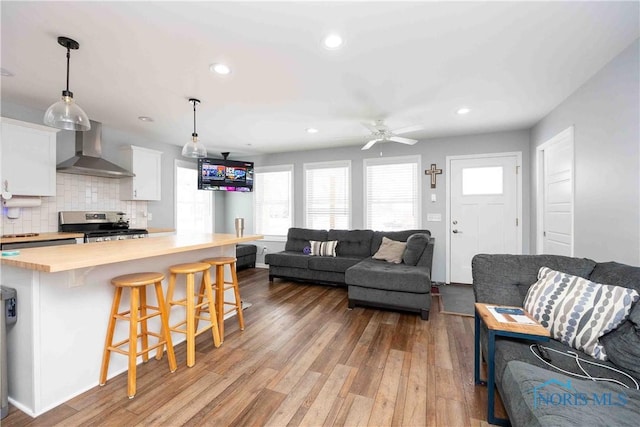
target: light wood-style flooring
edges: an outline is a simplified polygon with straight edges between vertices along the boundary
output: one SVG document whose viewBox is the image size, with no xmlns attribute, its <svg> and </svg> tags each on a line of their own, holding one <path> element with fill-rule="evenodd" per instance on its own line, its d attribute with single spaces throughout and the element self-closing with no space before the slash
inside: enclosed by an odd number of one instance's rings
<svg viewBox="0 0 640 427">
<path fill-rule="evenodd" d="M 487 389 L 473 383 L 473 318 L 441 314 L 435 295 L 429 321 L 422 321 L 419 315 L 363 308 L 347 309 L 347 292 L 345 288 L 294 283 L 278 280 L 269 284 L 267 269 L 249 269 L 239 273 L 242 298 L 254 304 L 245 311 L 246 331 L 239 331 L 234 318 L 226 320 L 225 341 L 219 349 L 214 348 L 209 334 L 199 335 L 197 342 L 196 366 L 187 369 L 185 344 L 176 345 L 178 370 L 171 375 L 165 358 L 138 365 L 137 396 L 130 401 L 126 395 L 126 372 L 112 379 L 103 387 L 97 387 L 34 419 L 12 407 L 2 426 L 179 426 L 183 425 L 248 426 L 282 426 L 293 425 L 328 426 L 471 426 L 486 425 Z M 504 416 L 504 408 L 498 407 L 495 415 Z"/>
</svg>

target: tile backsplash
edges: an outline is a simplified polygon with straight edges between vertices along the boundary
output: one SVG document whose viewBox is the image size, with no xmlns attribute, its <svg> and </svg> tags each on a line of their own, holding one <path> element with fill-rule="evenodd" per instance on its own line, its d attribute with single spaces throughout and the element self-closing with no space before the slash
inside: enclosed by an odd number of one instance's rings
<svg viewBox="0 0 640 427">
<path fill-rule="evenodd" d="M 58 231 L 58 211 L 79 211 L 102 210 L 125 212 L 125 217 L 129 219 L 131 228 L 147 228 L 147 201 L 121 201 L 119 193 L 120 187 L 118 179 L 58 173 L 56 178 L 57 188 L 56 197 L 42 197 L 42 206 L 31 208 L 21 208 L 20 217 L 16 219 L 8 219 L 5 207 L 2 212 L 2 234 L 53 232 Z"/>
</svg>

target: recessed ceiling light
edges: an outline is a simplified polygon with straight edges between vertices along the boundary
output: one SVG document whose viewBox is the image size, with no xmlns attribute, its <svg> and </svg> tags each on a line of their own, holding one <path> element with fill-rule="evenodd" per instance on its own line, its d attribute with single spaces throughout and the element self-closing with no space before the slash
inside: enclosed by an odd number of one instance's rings
<svg viewBox="0 0 640 427">
<path fill-rule="evenodd" d="M 342 38 L 339 34 L 333 33 L 326 36 L 323 41 L 323 44 L 326 49 L 333 50 L 338 49 L 342 46 L 343 42 Z"/>
<path fill-rule="evenodd" d="M 11 77 L 15 75 L 10 71 L 4 68 L 0 68 L 0 75 L 8 77 Z"/>
<path fill-rule="evenodd" d="M 140 116 L 137 118 L 141 121 L 146 122 L 154 122 L 154 119 L 150 117 L 146 116 Z"/>
<path fill-rule="evenodd" d="M 226 75 L 230 74 L 231 70 L 230 69 L 227 65 L 220 63 L 215 63 L 210 65 L 210 71 L 214 72 L 221 75 Z"/>
<path fill-rule="evenodd" d="M 307 127 L 306 132 L 310 134 L 314 134 L 319 132 L 319 130 L 315 128 L 308 128 Z"/>
<path fill-rule="evenodd" d="M 459 109 L 458 109 L 456 113 L 459 115 L 464 115 L 470 112 L 471 110 L 471 109 L 467 107 L 463 107 Z"/>
</svg>

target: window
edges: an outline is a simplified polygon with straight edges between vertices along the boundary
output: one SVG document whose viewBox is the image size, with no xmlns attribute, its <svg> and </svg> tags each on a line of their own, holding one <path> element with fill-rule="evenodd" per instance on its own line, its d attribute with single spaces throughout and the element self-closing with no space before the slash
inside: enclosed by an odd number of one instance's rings
<svg viewBox="0 0 640 427">
<path fill-rule="evenodd" d="M 289 228 L 293 225 L 293 165 L 283 165 L 281 166 L 263 167 L 255 169 L 254 194 L 255 230 L 258 234 L 274 236 L 286 236 Z"/>
<path fill-rule="evenodd" d="M 503 194 L 503 166 L 497 166 L 495 167 L 485 167 L 463 168 L 462 171 L 462 195 L 499 195 Z"/>
<path fill-rule="evenodd" d="M 392 231 L 420 228 L 420 185 L 419 174 L 420 160 L 418 156 L 375 159 L 366 159 L 364 163 L 365 203 L 365 220 L 366 228 L 375 230 Z"/>
<path fill-rule="evenodd" d="M 194 166 L 187 162 L 176 162 L 176 171 L 175 175 L 176 187 L 176 230 L 181 233 L 197 232 L 212 233 L 213 231 L 214 218 L 213 195 L 211 191 L 197 190 L 197 171 Z"/>
<path fill-rule="evenodd" d="M 340 162 L 318 163 L 309 163 L 304 165 L 305 195 L 305 227 L 315 229 L 350 229 L 350 161 L 342 161 Z"/>
</svg>

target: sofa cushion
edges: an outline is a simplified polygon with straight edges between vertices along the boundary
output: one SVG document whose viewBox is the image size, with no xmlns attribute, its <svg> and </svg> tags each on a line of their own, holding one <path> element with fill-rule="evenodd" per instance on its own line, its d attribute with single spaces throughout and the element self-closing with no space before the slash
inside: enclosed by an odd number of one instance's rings
<svg viewBox="0 0 640 427">
<path fill-rule="evenodd" d="M 612 426 L 635 425 L 640 411 L 640 391 L 624 389 L 615 384 L 597 381 L 582 380 L 515 360 L 509 362 L 504 374 L 501 395 L 507 409 L 512 425 L 533 426 Z"/>
<path fill-rule="evenodd" d="M 406 243 L 392 240 L 386 237 L 383 237 L 382 242 L 378 250 L 372 257 L 373 259 L 382 260 L 396 264 L 401 263 L 403 254 L 406 248 Z"/>
<path fill-rule="evenodd" d="M 633 304 L 640 296 L 635 290 L 616 286 L 600 284 L 579 277 L 542 267 L 539 273 L 539 280 L 531 286 L 524 302 L 524 307 L 546 328 L 551 332 L 551 336 L 600 360 L 606 360 L 606 351 L 599 341 L 600 337 L 615 328 L 626 319 Z"/>
<path fill-rule="evenodd" d="M 353 266 L 363 259 L 356 257 L 311 257 L 308 263 L 308 267 L 310 270 L 321 271 L 328 271 L 340 273 L 344 273 L 349 268 Z"/>
<path fill-rule="evenodd" d="M 640 380 L 640 340 L 640 302 L 636 302 L 628 318 L 617 328 L 601 338 L 609 360 L 630 373 Z M 589 278 L 594 281 L 630 288 L 640 291 L 640 268 L 614 262 L 597 263 L 597 265 Z"/>
<path fill-rule="evenodd" d="M 627 321 L 614 330 L 600 339 L 605 349 L 608 360 L 626 371 L 640 381 L 640 328 L 635 326 L 633 322 Z M 640 311 L 637 305 L 635 311 Z"/>
<path fill-rule="evenodd" d="M 336 257 L 336 247 L 338 242 L 334 240 L 326 241 L 318 241 L 310 240 L 310 255 L 315 256 L 323 256 Z M 306 246 L 303 250 L 303 253 L 307 253 Z"/>
<path fill-rule="evenodd" d="M 430 232 L 427 230 L 405 230 L 403 231 L 390 232 L 384 231 L 377 231 L 373 232 L 373 236 L 371 241 L 371 245 L 370 252 L 368 256 L 375 254 L 378 250 L 382 242 L 382 238 L 386 237 L 392 240 L 406 242 L 411 235 L 418 233 L 427 233 L 430 237 Z"/>
<path fill-rule="evenodd" d="M 430 273 L 430 269 L 426 267 L 410 266 L 403 264 L 394 264 L 370 258 L 366 258 L 346 271 L 345 276 L 345 282 L 350 285 L 394 291 L 420 293 L 429 293 L 431 288 Z"/>
<path fill-rule="evenodd" d="M 632 380 L 622 374 L 612 371 L 606 367 L 617 368 L 611 361 L 600 361 L 579 350 L 574 349 L 558 341 L 551 339 L 550 341 L 541 343 L 546 348 L 552 364 L 560 369 L 579 375 L 585 375 L 576 363 L 573 355 L 566 353 L 571 350 L 582 359 L 599 364 L 580 363 L 593 377 L 611 378 L 633 386 Z M 513 360 L 523 361 L 542 368 L 551 369 L 546 363 L 535 356 L 530 347 L 532 343 L 528 341 L 497 337 L 495 348 L 495 373 L 496 383 L 500 383 L 505 369 L 508 363 Z M 488 354 L 487 339 L 487 330 L 484 324 L 481 328 L 482 350 L 483 355 Z"/>
<path fill-rule="evenodd" d="M 595 282 L 618 286 L 634 289 L 640 293 L 640 268 L 614 262 L 597 263 L 588 279 Z"/>
<path fill-rule="evenodd" d="M 402 257 L 404 263 L 408 265 L 417 265 L 418 262 L 429 242 L 430 235 L 426 233 L 415 233 L 408 238 L 406 242 L 406 247 Z"/>
<path fill-rule="evenodd" d="M 371 240 L 373 236 L 373 231 L 369 230 L 337 230 L 333 229 L 328 231 L 328 240 L 338 240 L 338 245 L 336 251 L 338 256 L 353 256 L 363 258 L 370 256 L 370 252 Z"/>
<path fill-rule="evenodd" d="M 472 258 L 472 269 L 474 290 L 476 302 L 517 306 L 521 306 L 530 286 L 538 280 L 537 276 L 540 268 L 544 266 L 588 279 L 596 264 L 593 260 L 551 255 L 518 255 L 496 254 L 478 254 Z"/>
<path fill-rule="evenodd" d="M 311 257 L 300 252 L 285 251 L 283 252 L 268 254 L 265 257 L 265 263 L 269 265 L 299 268 L 305 269 L 308 268 L 308 262 Z"/>
<path fill-rule="evenodd" d="M 310 240 L 320 241 L 324 241 L 328 240 L 327 235 L 329 233 L 325 230 L 316 230 L 301 228 L 290 228 L 288 231 L 287 240 L 285 246 L 285 251 L 290 251 L 302 253 L 305 246 L 310 246 Z"/>
</svg>

